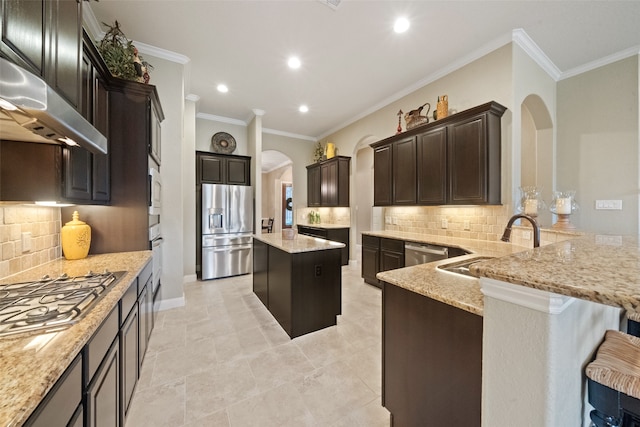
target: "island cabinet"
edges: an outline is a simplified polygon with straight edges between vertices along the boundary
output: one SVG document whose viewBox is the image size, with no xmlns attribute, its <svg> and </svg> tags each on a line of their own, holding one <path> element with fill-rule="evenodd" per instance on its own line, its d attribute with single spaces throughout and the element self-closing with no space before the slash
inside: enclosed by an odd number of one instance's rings
<svg viewBox="0 0 640 427">
<path fill-rule="evenodd" d="M 342 243 L 346 246 L 341 249 L 341 261 L 342 265 L 348 265 L 349 261 L 349 241 L 350 227 L 337 227 L 339 226 L 324 227 L 320 225 L 315 226 L 303 225 L 298 224 L 298 233 L 306 235 L 325 239 Z"/>
<path fill-rule="evenodd" d="M 307 166 L 307 194 L 309 207 L 349 207 L 349 187 L 350 157 L 342 156 L 337 156 L 327 160 Z"/>
<path fill-rule="evenodd" d="M 500 204 L 501 156 L 501 117 L 507 109 L 494 101 L 413 129 L 370 145 L 374 150 L 374 206 L 402 205 L 439 205 Z"/>
<path fill-rule="evenodd" d="M 283 240 L 275 234 L 269 237 L 253 238 L 253 290 L 288 335 L 293 338 L 331 326 L 336 324 L 336 318 L 341 312 L 341 277 L 340 246 L 327 242 L 323 243 L 305 235 L 299 235 L 295 238 L 296 242 Z"/>
<path fill-rule="evenodd" d="M 428 425 L 481 426 L 482 352 L 483 321 L 482 317 L 388 283 L 383 282 L 382 304 L 383 315 L 382 390 L 382 403 L 391 413 L 391 425 L 407 427 Z"/>
</svg>

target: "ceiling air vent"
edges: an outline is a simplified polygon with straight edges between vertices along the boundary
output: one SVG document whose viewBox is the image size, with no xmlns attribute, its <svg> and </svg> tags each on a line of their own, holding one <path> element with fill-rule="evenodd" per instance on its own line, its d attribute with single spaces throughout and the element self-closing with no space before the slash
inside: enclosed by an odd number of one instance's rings
<svg viewBox="0 0 640 427">
<path fill-rule="evenodd" d="M 331 8 L 331 9 L 336 10 L 340 4 L 342 0 L 317 0 L 324 4 Z"/>
</svg>

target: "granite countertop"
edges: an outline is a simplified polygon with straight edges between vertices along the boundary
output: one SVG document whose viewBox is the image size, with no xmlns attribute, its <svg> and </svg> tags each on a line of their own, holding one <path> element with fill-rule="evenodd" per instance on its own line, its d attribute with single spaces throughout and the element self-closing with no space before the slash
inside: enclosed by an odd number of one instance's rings
<svg viewBox="0 0 640 427">
<path fill-rule="evenodd" d="M 97 272 L 110 271 L 127 271 L 120 281 L 92 307 L 79 322 L 64 330 L 48 334 L 24 334 L 0 338 L 0 367 L 2 374 L 0 381 L 0 426 L 14 426 L 23 424 L 82 349 L 153 255 L 150 251 L 141 251 L 98 255 L 92 255 L 84 259 L 69 261 L 62 258 L 9 277 L 3 278 L 0 283 L 14 283 L 38 279 L 47 274 L 53 278 L 66 272 L 69 276 L 85 275 L 89 270 Z"/>
<path fill-rule="evenodd" d="M 402 232 L 388 231 L 378 231 L 374 232 L 363 232 L 363 234 L 379 237 L 397 239 L 419 243 L 437 244 L 464 249 L 473 253 L 420 265 L 377 273 L 378 279 L 430 298 L 478 315 L 483 315 L 483 295 L 477 278 L 459 275 L 440 270 L 436 266 L 449 263 L 475 258 L 481 256 L 498 257 L 525 250 L 525 248 L 502 242 L 494 242 L 426 235 Z"/>
<path fill-rule="evenodd" d="M 346 229 L 350 228 L 350 225 L 330 224 L 326 224 L 322 223 L 318 224 L 298 223 L 297 225 L 308 227 L 318 228 L 323 229 Z"/>
<path fill-rule="evenodd" d="M 264 234 L 257 234 L 253 235 L 254 238 L 279 249 L 289 253 L 298 253 L 332 249 L 341 248 L 345 247 L 345 244 L 295 233 L 295 237 L 292 239 L 283 239 L 281 233 L 268 233 Z"/>
<path fill-rule="evenodd" d="M 634 312 L 640 312 L 640 244 L 637 237 L 585 235 L 573 239 L 494 259 L 471 267 L 472 272 L 477 275 L 558 294 L 618 307 Z"/>
</svg>

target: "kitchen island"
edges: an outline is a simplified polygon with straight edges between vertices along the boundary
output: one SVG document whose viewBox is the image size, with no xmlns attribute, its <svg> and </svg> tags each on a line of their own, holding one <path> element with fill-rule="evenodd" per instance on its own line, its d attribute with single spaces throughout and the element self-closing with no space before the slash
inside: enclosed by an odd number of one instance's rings
<svg viewBox="0 0 640 427">
<path fill-rule="evenodd" d="M 284 239 L 280 233 L 254 235 L 253 248 L 253 291 L 264 304 L 288 335 L 292 338 L 336 324 L 336 316 L 341 313 L 341 250 L 345 244 L 297 234 L 294 239 Z"/>
<path fill-rule="evenodd" d="M 70 276 L 81 276 L 90 271 L 102 272 L 106 270 L 126 272 L 119 281 L 76 323 L 64 330 L 47 334 L 22 334 L 0 338 L 0 367 L 2 374 L 0 381 L 0 426 L 18 426 L 24 424 L 70 365 L 76 361 L 79 354 L 105 321 L 118 306 L 119 302 L 151 259 L 151 251 L 140 251 L 99 255 L 93 255 L 81 260 L 68 261 L 62 258 L 15 275 L 3 278 L 0 283 L 11 283 L 38 280 L 45 275 L 57 277 L 65 273 Z"/>
</svg>

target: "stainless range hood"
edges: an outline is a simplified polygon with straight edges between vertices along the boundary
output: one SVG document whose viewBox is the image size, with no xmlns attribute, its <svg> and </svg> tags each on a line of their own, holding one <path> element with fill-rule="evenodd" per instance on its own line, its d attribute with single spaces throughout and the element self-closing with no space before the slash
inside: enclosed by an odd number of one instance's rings
<svg viewBox="0 0 640 427">
<path fill-rule="evenodd" d="M 12 63 L 0 57 L 0 139 L 17 141 L 55 143 L 59 144 L 78 145 L 94 153 L 107 153 L 107 139 L 65 100 L 52 89 L 43 79 Z"/>
</svg>

